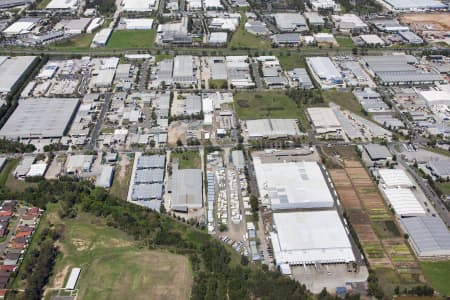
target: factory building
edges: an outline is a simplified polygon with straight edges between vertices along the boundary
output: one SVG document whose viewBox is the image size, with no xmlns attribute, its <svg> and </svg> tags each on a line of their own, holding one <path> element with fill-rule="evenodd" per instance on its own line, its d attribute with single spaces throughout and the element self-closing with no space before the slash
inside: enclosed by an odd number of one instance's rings
<svg viewBox="0 0 450 300">
<path fill-rule="evenodd" d="M 264 205 L 270 206 L 272 210 L 294 209 L 303 208 L 329 208 L 333 207 L 333 199 L 324 177 L 322 170 L 318 163 L 314 162 L 296 162 L 274 163 L 262 163 L 259 158 L 254 158 L 254 165 L 258 186 L 260 198 Z"/>
<path fill-rule="evenodd" d="M 328 89 L 343 86 L 343 78 L 341 73 L 336 67 L 331 60 L 327 57 L 306 57 L 307 64 L 313 75 L 315 80 L 318 82 L 322 89 Z"/>
<path fill-rule="evenodd" d="M 114 167 L 109 165 L 103 165 L 101 168 L 101 172 L 99 176 L 97 177 L 95 185 L 98 187 L 109 188 L 111 187 L 113 181 L 114 175 Z"/>
<path fill-rule="evenodd" d="M 172 210 L 186 212 L 190 209 L 198 209 L 203 207 L 203 188 L 202 171 L 199 169 L 179 169 L 178 164 L 174 164 L 171 183 L 171 189 L 170 206 Z"/>
<path fill-rule="evenodd" d="M 14 57 L 0 56 L 0 76 L 2 79 L 0 82 L 0 94 L 6 95 L 15 89 L 20 82 L 29 72 L 37 60 L 37 57 L 33 56 L 20 56 Z"/>
<path fill-rule="evenodd" d="M 275 260 L 277 265 L 287 264 L 292 265 L 325 264 L 347 263 L 354 262 L 355 258 L 348 235 L 340 218 L 335 210 L 328 210 L 324 211 L 309 211 L 278 213 L 273 213 L 273 225 L 275 230 L 270 234 Z"/>
<path fill-rule="evenodd" d="M 308 26 L 306 21 L 304 17 L 299 13 L 277 13 L 273 15 L 275 21 L 278 28 L 281 32 L 301 32 L 308 31 Z"/>
<path fill-rule="evenodd" d="M 16 109 L 5 124 L 0 131 L 0 136 L 10 139 L 47 138 L 56 138 L 64 136 L 68 130 L 79 105 L 79 99 L 71 98 L 34 98 L 20 101 Z"/>
<path fill-rule="evenodd" d="M 174 58 L 173 65 L 173 82 L 178 85 L 185 87 L 193 86 L 197 83 L 196 74 L 196 67 L 194 63 L 194 59 L 193 56 L 187 55 L 179 55 Z"/>
<path fill-rule="evenodd" d="M 379 169 L 378 172 L 379 178 L 380 178 L 383 185 L 387 188 L 411 188 L 415 186 L 404 170 L 400 169 Z"/>
<path fill-rule="evenodd" d="M 316 132 L 316 133 L 321 134 L 332 133 L 339 134 L 343 131 L 340 123 L 332 109 L 328 107 L 315 107 L 313 108 L 308 108 L 307 110 L 308 114 Z"/>
<path fill-rule="evenodd" d="M 297 120 L 293 119 L 260 119 L 258 120 L 247 120 L 246 123 L 247 131 L 249 139 L 262 138 L 274 139 L 279 138 L 285 138 L 299 136 L 301 133 L 299 129 L 297 124 Z"/>
</svg>

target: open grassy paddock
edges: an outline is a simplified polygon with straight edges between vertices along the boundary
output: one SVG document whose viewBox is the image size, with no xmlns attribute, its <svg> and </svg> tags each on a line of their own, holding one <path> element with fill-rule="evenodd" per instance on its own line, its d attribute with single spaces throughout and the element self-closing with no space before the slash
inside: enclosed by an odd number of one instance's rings
<svg viewBox="0 0 450 300">
<path fill-rule="evenodd" d="M 445 261 L 427 262 L 421 262 L 420 264 L 426 277 L 428 281 L 434 289 L 438 291 L 442 295 L 450 295 L 450 260 Z"/>
<path fill-rule="evenodd" d="M 280 64 L 284 70 L 291 70 L 295 68 L 306 68 L 306 65 L 305 56 L 300 54 L 293 53 L 289 53 L 289 55 L 285 54 L 286 55 L 279 55 L 278 57 Z"/>
<path fill-rule="evenodd" d="M 361 110 L 362 108 L 361 106 L 350 90 L 343 91 L 334 89 L 327 90 L 323 90 L 322 93 L 324 101 L 328 103 L 333 102 L 340 106 L 344 109 L 346 109 L 354 113 L 361 115 L 363 114 Z"/>
<path fill-rule="evenodd" d="M 280 91 L 270 91 L 266 92 L 237 92 L 234 96 L 234 106 L 238 116 L 241 119 L 251 119 L 274 118 L 299 118 L 300 113 L 294 100 Z"/>
<path fill-rule="evenodd" d="M 105 226 L 104 220 L 80 212 L 78 217 L 72 220 L 66 220 L 62 223 L 57 214 L 57 205 L 52 205 L 47 215 L 53 224 L 64 224 L 64 234 L 59 246 L 61 252 L 56 261 L 54 274 L 50 280 L 49 286 L 53 288 L 60 288 L 64 286 L 72 267 L 81 267 L 81 273 L 77 286 L 79 291 L 78 299 L 88 300 L 107 299 L 185 299 L 189 298 L 192 281 L 192 274 L 188 258 L 167 252 L 150 250 L 140 247 L 139 242 L 135 241 L 127 234 L 119 230 Z M 172 286 L 177 286 L 176 290 Z"/>
<path fill-rule="evenodd" d="M 242 13 L 239 27 L 233 35 L 229 43 L 228 44 L 228 48 L 233 49 L 254 49 L 267 50 L 271 48 L 271 44 L 269 40 L 263 38 L 250 33 L 245 30 L 245 24 L 247 19 L 245 15 Z"/>
<path fill-rule="evenodd" d="M 183 152 L 171 152 L 171 159 L 178 159 L 180 169 L 197 169 L 201 168 L 201 164 L 200 157 L 199 153 L 196 151 L 185 151 Z"/>
<path fill-rule="evenodd" d="M 80 50 L 87 49 L 90 47 L 94 34 L 87 34 L 87 33 L 75 37 L 69 40 L 64 41 L 56 44 L 51 47 L 60 50 L 64 49 L 73 50 Z"/>
<path fill-rule="evenodd" d="M 115 30 L 112 34 L 107 44 L 106 48 L 115 49 L 140 48 L 148 48 L 152 47 L 154 41 L 156 36 L 156 30 Z"/>
</svg>

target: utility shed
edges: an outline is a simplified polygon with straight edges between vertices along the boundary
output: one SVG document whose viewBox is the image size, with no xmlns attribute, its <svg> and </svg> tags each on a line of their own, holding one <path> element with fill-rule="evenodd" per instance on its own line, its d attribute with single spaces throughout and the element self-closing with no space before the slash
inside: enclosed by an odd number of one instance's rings
<svg viewBox="0 0 450 300">
<path fill-rule="evenodd" d="M 249 138 L 282 138 L 298 136 L 301 134 L 299 129 L 297 125 L 297 121 L 294 119 L 261 119 L 257 120 L 250 120 L 246 121 L 246 124 Z"/>
<path fill-rule="evenodd" d="M 96 181 L 96 186 L 100 187 L 107 188 L 111 187 L 114 176 L 114 167 L 109 165 L 103 165 L 102 168 L 101 172 L 99 176 Z"/>
<path fill-rule="evenodd" d="M 65 287 L 66 290 L 74 290 L 80 274 L 81 270 L 80 268 L 72 268 L 70 275 Z"/>
<path fill-rule="evenodd" d="M 171 189 L 172 187 L 172 194 L 170 206 L 172 210 L 179 211 L 188 211 L 188 209 L 197 209 L 203 207 L 203 195 L 202 188 L 203 186 L 202 173 L 200 169 L 177 169 L 173 171 Z"/>
<path fill-rule="evenodd" d="M 344 263 L 355 261 L 355 259 L 350 242 L 341 220 L 335 210 L 326 210 L 324 211 L 310 211 L 279 213 L 273 213 L 274 227 L 274 231 L 270 234 L 273 248 L 274 256 L 277 265 L 286 263 L 290 265 L 313 264 L 321 263 L 321 264 Z"/>
<path fill-rule="evenodd" d="M 392 160 L 392 156 L 387 147 L 383 145 L 377 144 L 365 144 L 364 147 L 369 156 L 372 161 L 388 160 Z"/>
<path fill-rule="evenodd" d="M 389 188 L 382 190 L 395 212 L 395 214 L 401 217 L 422 216 L 426 214 L 425 209 L 421 205 L 418 200 L 410 189 L 400 188 Z"/>
<path fill-rule="evenodd" d="M 383 183 L 386 187 L 403 187 L 407 188 L 415 186 L 404 170 L 400 169 L 380 169 L 379 168 L 378 173 Z"/>
<path fill-rule="evenodd" d="M 262 163 L 259 158 L 254 158 L 254 165 L 260 196 L 264 204 L 269 206 L 274 210 L 305 208 L 331 208 L 334 202 L 320 167 L 317 162 L 296 162 L 274 163 Z"/>
<path fill-rule="evenodd" d="M 79 100 L 72 98 L 35 98 L 20 101 L 16 109 L 0 131 L 0 136 L 12 139 L 23 138 L 51 138 L 62 137 L 68 130 L 73 117 L 79 105 Z"/>
<path fill-rule="evenodd" d="M 418 257 L 427 257 L 450 256 L 450 232 L 439 217 L 423 216 L 422 217 L 404 218 L 400 220 L 400 221 L 406 230 L 409 236 L 409 242 Z"/>
</svg>

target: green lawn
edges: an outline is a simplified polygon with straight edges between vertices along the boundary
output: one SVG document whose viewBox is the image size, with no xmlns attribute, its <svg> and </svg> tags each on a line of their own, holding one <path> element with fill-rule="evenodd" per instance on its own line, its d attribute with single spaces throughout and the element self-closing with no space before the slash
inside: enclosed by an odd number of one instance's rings
<svg viewBox="0 0 450 300">
<path fill-rule="evenodd" d="M 323 90 L 322 93 L 323 98 L 325 102 L 330 103 L 328 102 L 333 102 L 340 106 L 342 107 L 340 108 L 346 109 L 359 115 L 363 115 L 362 110 L 361 112 L 362 107 L 354 96 L 351 91 L 339 91 L 334 89 L 330 89 L 328 90 Z"/>
<path fill-rule="evenodd" d="M 1 173 L 0 174 L 0 186 L 5 186 L 6 183 L 8 179 L 9 175 L 14 169 L 17 165 L 19 161 L 19 159 L 8 159 L 8 160 Z"/>
<path fill-rule="evenodd" d="M 351 48 L 355 46 L 351 38 L 350 37 L 338 36 L 337 35 L 336 40 L 341 48 Z"/>
<path fill-rule="evenodd" d="M 228 44 L 228 48 L 235 49 L 255 49 L 266 50 L 271 49 L 271 45 L 270 41 L 252 34 L 245 30 L 245 24 L 247 19 L 245 15 L 241 14 L 240 26 L 237 30 L 233 35 L 229 43 Z"/>
<path fill-rule="evenodd" d="M 445 261 L 427 262 L 421 262 L 420 264 L 423 270 L 428 281 L 434 289 L 438 291 L 442 295 L 450 295 L 450 260 Z"/>
<path fill-rule="evenodd" d="M 436 187 L 441 191 L 443 195 L 450 195 L 450 182 L 436 182 Z"/>
<path fill-rule="evenodd" d="M 153 30 L 115 30 L 112 34 L 107 44 L 106 48 L 113 49 L 141 48 L 148 48 L 152 47 L 154 41 L 156 36 L 156 30 L 152 29 Z"/>
<path fill-rule="evenodd" d="M 179 169 L 197 169 L 201 168 L 201 164 L 200 157 L 199 153 L 196 151 L 186 151 L 182 152 L 171 152 L 171 159 L 178 159 L 179 165 Z"/>
<path fill-rule="evenodd" d="M 85 49 L 90 48 L 91 43 L 94 36 L 93 32 L 92 34 L 83 34 L 76 37 L 75 38 L 58 43 L 52 46 L 53 47 L 61 51 L 64 47 L 65 48 L 69 50 L 81 50 Z"/>
<path fill-rule="evenodd" d="M 36 9 L 45 9 L 50 2 L 52 0 L 41 0 L 36 7 Z"/>
<path fill-rule="evenodd" d="M 120 169 L 123 168 L 119 165 L 116 167 L 113 184 L 112 185 L 110 191 L 111 194 L 121 199 L 127 199 L 128 191 L 132 173 L 133 164 L 134 160 L 132 159 L 131 158 L 126 168 L 124 175 L 124 177 L 121 177 L 122 170 Z"/>
<path fill-rule="evenodd" d="M 166 59 L 172 59 L 173 57 L 173 55 L 167 54 L 157 54 L 155 57 L 155 62 L 159 62 Z"/>
<path fill-rule="evenodd" d="M 217 80 L 210 79 L 209 82 L 209 88 L 212 89 L 227 89 L 228 85 L 228 81 L 227 80 L 219 79 L 215 79 Z"/>
<path fill-rule="evenodd" d="M 278 56 L 279 61 L 284 71 L 285 70 L 291 70 L 295 68 L 305 68 L 306 66 L 305 58 L 303 55 L 299 54 L 292 54 L 288 55 L 282 55 Z"/>
<path fill-rule="evenodd" d="M 234 97 L 234 106 L 238 116 L 241 119 L 251 119 L 274 118 L 299 118 L 300 113 L 295 102 L 281 91 L 270 91 L 266 92 L 237 92 Z"/>
<path fill-rule="evenodd" d="M 14 158 L 16 159 L 12 159 L 8 160 L 8 161 L 0 174 L 0 186 L 5 186 L 12 191 L 17 192 L 21 192 L 25 190 L 26 188 L 36 186 L 37 183 L 27 182 L 23 180 L 18 180 L 12 173 L 18 164 L 20 160 L 21 159 Z"/>
<path fill-rule="evenodd" d="M 56 216 L 52 216 L 52 223 L 64 223 L 64 235 L 60 248 L 62 252 L 57 258 L 53 275 L 50 280 L 50 287 L 59 288 L 64 286 L 72 267 L 81 267 L 81 273 L 77 286 L 79 290 L 78 298 L 86 300 L 109 299 L 185 299 L 189 298 L 192 281 L 192 271 L 187 257 L 177 255 L 162 251 L 152 251 L 139 247 L 139 241 L 135 241 L 132 237 L 119 230 L 105 226 L 103 220 L 81 212 L 76 219 L 62 221 Z"/>
</svg>

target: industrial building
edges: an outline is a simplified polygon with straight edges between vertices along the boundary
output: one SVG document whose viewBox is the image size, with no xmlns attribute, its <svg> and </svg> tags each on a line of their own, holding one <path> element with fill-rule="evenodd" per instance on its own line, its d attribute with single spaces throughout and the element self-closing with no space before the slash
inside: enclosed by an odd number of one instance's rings
<svg viewBox="0 0 450 300">
<path fill-rule="evenodd" d="M 226 32 L 211 32 L 208 40 L 208 44 L 213 45 L 224 45 L 227 43 L 228 37 L 228 33 Z"/>
<path fill-rule="evenodd" d="M 296 119 L 261 119 L 257 120 L 247 120 L 246 124 L 248 136 L 250 139 L 259 138 L 266 138 L 270 139 L 281 138 L 285 138 L 299 136 L 301 133 L 298 127 Z"/>
<path fill-rule="evenodd" d="M 377 144 L 367 144 L 363 146 L 372 161 L 376 162 L 380 162 L 384 164 L 385 160 L 391 160 L 392 156 L 387 147 L 383 145 Z"/>
<path fill-rule="evenodd" d="M 307 57 L 306 60 L 307 64 L 311 71 L 313 75 L 315 80 L 319 83 L 322 89 L 337 88 L 335 87 L 343 86 L 343 78 L 341 73 L 336 67 L 331 60 L 327 57 Z"/>
<path fill-rule="evenodd" d="M 414 187 L 413 183 L 404 170 L 400 169 L 379 169 L 378 174 L 384 186 L 388 188 L 399 187 L 407 188 Z"/>
<path fill-rule="evenodd" d="M 324 211 L 310 211 L 278 213 L 273 213 L 273 221 L 274 231 L 270 233 L 275 260 L 277 265 L 285 264 L 294 265 L 323 264 L 349 263 L 356 261 L 349 238 L 342 222 L 335 210 L 326 210 Z"/>
<path fill-rule="evenodd" d="M 152 29 L 153 23 L 153 19 L 149 18 L 139 18 L 135 19 L 127 18 L 121 18 L 119 23 L 119 27 L 120 29 L 133 30 L 148 30 Z"/>
<path fill-rule="evenodd" d="M 233 150 L 231 153 L 233 165 L 234 165 L 236 169 L 244 169 L 246 165 L 246 164 L 243 151 L 241 150 Z"/>
<path fill-rule="evenodd" d="M 436 0 L 383 0 L 392 10 L 399 11 L 423 11 L 433 9 L 444 9 L 448 7 L 442 3 Z"/>
<path fill-rule="evenodd" d="M 76 286 L 76 284 L 79 278 L 81 271 L 81 269 L 79 268 L 72 268 L 71 272 L 68 279 L 64 289 L 67 290 L 74 290 Z"/>
<path fill-rule="evenodd" d="M 429 106 L 436 105 L 449 105 L 450 107 L 450 91 L 446 90 L 442 91 L 433 90 L 429 90 L 427 91 L 420 91 L 419 95 L 420 94 L 422 98 L 426 101 Z"/>
<path fill-rule="evenodd" d="M 21 18 L 16 21 L 3 30 L 2 33 L 5 37 L 12 37 L 17 35 L 24 34 L 31 32 L 36 26 L 36 25 L 40 20 L 39 18 L 35 18 L 25 17 L 26 18 Z"/>
<path fill-rule="evenodd" d="M 121 4 L 123 11 L 130 12 L 152 12 L 155 6 L 156 0 L 123 0 Z"/>
<path fill-rule="evenodd" d="M 32 0 L 2 0 L 0 3 L 0 9 L 5 9 L 14 7 L 27 5 L 32 3 L 34 1 Z"/>
<path fill-rule="evenodd" d="M 353 93 L 361 105 L 363 109 L 367 112 L 374 113 L 383 112 L 387 112 L 391 111 L 389 107 L 382 99 L 380 94 L 372 89 L 367 87 L 363 89 L 357 89 L 353 90 Z"/>
<path fill-rule="evenodd" d="M 91 46 L 92 47 L 105 47 L 113 31 L 113 29 L 111 28 L 104 28 L 95 34 L 95 35 L 92 41 Z"/>
<path fill-rule="evenodd" d="M 445 179 L 450 178 L 450 160 L 448 159 L 432 159 L 427 162 L 426 166 L 431 172 L 434 176 L 441 179 Z"/>
<path fill-rule="evenodd" d="M 425 84 L 443 82 L 443 77 L 438 73 L 423 71 L 417 68 L 416 67 L 417 61 L 415 57 L 411 55 L 386 55 L 382 56 L 364 56 L 360 59 L 362 64 L 372 76 L 376 77 L 382 84 L 387 85 Z"/>
<path fill-rule="evenodd" d="M 306 21 L 304 17 L 299 13 L 277 13 L 273 15 L 275 21 L 278 28 L 281 32 L 301 32 L 308 31 L 308 26 Z"/>
<path fill-rule="evenodd" d="M 410 44 L 416 44 L 416 45 L 425 43 L 424 42 L 424 40 L 419 36 L 413 32 L 411 31 L 401 31 L 397 33 L 406 41 L 404 42 L 406 42 Z"/>
<path fill-rule="evenodd" d="M 79 0 L 51 0 L 47 6 L 46 5 L 46 9 L 51 10 L 56 12 L 60 12 L 67 13 L 67 12 L 71 13 L 75 13 L 77 9 L 79 4 Z"/>
<path fill-rule="evenodd" d="M 334 112 L 331 108 L 327 107 L 313 107 L 307 109 L 308 114 L 317 134 L 335 133 L 339 134 L 342 130 L 341 125 Z"/>
<path fill-rule="evenodd" d="M 84 155 L 78 154 L 80 155 L 70 155 L 67 160 L 66 163 L 66 173 L 70 175 L 79 175 L 82 173 L 90 172 L 94 160 L 94 156 L 92 155 Z"/>
<path fill-rule="evenodd" d="M 73 35 L 80 34 L 86 32 L 87 29 L 91 21 L 91 18 L 79 18 L 77 19 L 65 19 L 61 20 L 58 24 L 55 25 L 54 30 L 60 30 Z"/>
<path fill-rule="evenodd" d="M 193 56 L 187 55 L 179 55 L 174 58 L 173 63 L 173 82 L 178 85 L 185 86 L 189 87 L 194 85 L 197 83 L 196 74 L 196 67 L 194 63 L 194 59 Z"/>
<path fill-rule="evenodd" d="M 2 79 L 0 82 L 0 94 L 7 94 L 14 90 L 21 81 L 29 72 L 37 60 L 37 56 L 18 56 L 14 57 L 0 56 L 0 76 Z"/>
<path fill-rule="evenodd" d="M 274 210 L 304 208 L 329 208 L 333 206 L 333 199 L 324 177 L 322 170 L 318 163 L 314 162 L 296 162 L 274 163 L 262 163 L 259 158 L 254 158 L 254 165 L 258 186 L 260 198 L 264 205 L 271 207 Z"/>
<path fill-rule="evenodd" d="M 384 40 L 381 39 L 378 35 L 374 34 L 362 34 L 364 35 L 360 35 L 359 37 L 364 44 L 364 45 L 371 46 L 384 46 L 385 44 Z"/>
<path fill-rule="evenodd" d="M 310 89 L 314 88 L 314 86 L 308 74 L 306 69 L 302 68 L 296 68 L 291 71 L 287 73 L 292 79 L 297 84 L 300 89 Z"/>
<path fill-rule="evenodd" d="M 450 232 L 446 226 L 439 217 L 425 216 L 420 217 L 404 218 L 400 220 L 409 237 L 409 242 L 417 256 L 421 258 L 430 257 L 437 257 L 441 256 L 446 257 L 450 256 Z"/>
<path fill-rule="evenodd" d="M 109 188 L 111 187 L 113 181 L 114 175 L 114 167 L 109 165 L 103 165 L 101 168 L 101 172 L 99 176 L 97 177 L 95 185 L 98 187 Z"/>
<path fill-rule="evenodd" d="M 426 214 L 425 210 L 419 202 L 419 201 L 411 190 L 406 188 L 387 188 L 382 190 L 391 207 L 394 211 L 397 216 L 402 217 L 422 216 Z"/>
<path fill-rule="evenodd" d="M 16 109 L 7 121 L 0 131 L 0 136 L 10 139 L 25 138 L 56 138 L 64 136 L 68 130 L 79 105 L 79 99 L 71 98 L 32 98 L 34 99 L 20 100 Z"/>
<path fill-rule="evenodd" d="M 301 43 L 301 38 L 300 34 L 296 33 L 282 33 L 278 34 L 274 34 L 271 38 L 274 44 L 281 46 L 288 47 L 295 47 L 300 45 Z"/>
<path fill-rule="evenodd" d="M 203 188 L 202 171 L 199 169 L 179 169 L 178 164 L 174 164 L 171 183 L 171 197 L 170 206 L 172 210 L 186 212 L 190 209 L 198 209 L 203 207 Z"/>
<path fill-rule="evenodd" d="M 368 29 L 368 25 L 363 22 L 357 15 L 353 14 L 343 14 L 341 15 L 332 15 L 332 19 L 335 23 L 335 27 L 338 31 L 351 33 L 367 31 Z"/>
<path fill-rule="evenodd" d="M 323 17 L 316 12 L 305 12 L 304 15 L 308 22 L 309 26 L 323 26 L 325 25 L 325 21 Z"/>
</svg>

